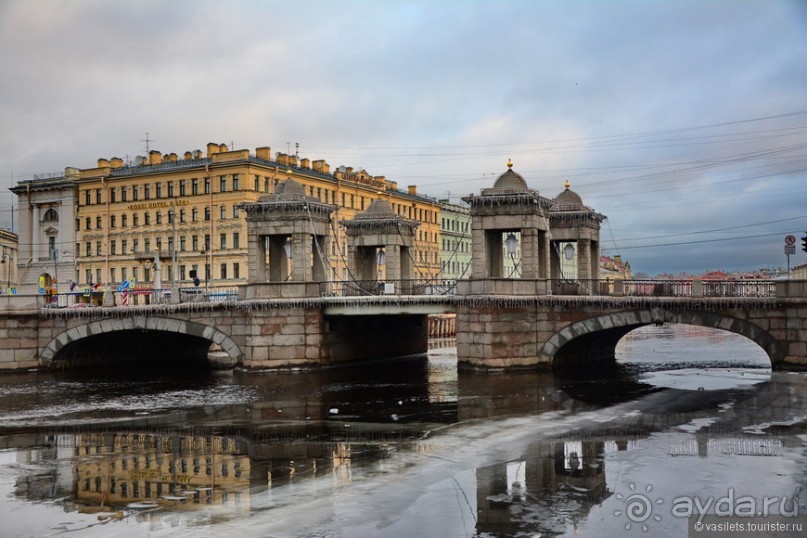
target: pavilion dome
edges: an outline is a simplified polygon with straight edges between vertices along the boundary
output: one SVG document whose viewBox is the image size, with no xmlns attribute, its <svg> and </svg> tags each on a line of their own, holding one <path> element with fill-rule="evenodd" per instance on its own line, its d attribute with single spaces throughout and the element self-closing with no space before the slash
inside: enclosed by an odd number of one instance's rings
<svg viewBox="0 0 807 538">
<path fill-rule="evenodd" d="M 290 178 L 289 178 L 279 184 L 275 192 L 275 196 L 282 198 L 292 198 L 305 197 L 305 191 L 302 185 Z"/>
<path fill-rule="evenodd" d="M 379 198 L 371 201 L 366 210 L 358 214 L 355 218 L 358 219 L 370 219 L 389 218 L 393 218 L 397 216 L 390 202 L 383 199 Z"/>
<path fill-rule="evenodd" d="M 508 170 L 497 179 L 493 188 L 499 191 L 511 193 L 523 193 L 530 192 L 526 182 L 522 176 L 512 170 L 512 162 L 508 161 Z"/>
<path fill-rule="evenodd" d="M 570 189 L 570 184 L 567 180 L 565 187 L 565 190 L 558 195 L 554 200 L 557 205 L 562 206 L 574 206 L 582 208 L 584 206 L 582 198 L 575 192 Z"/>
</svg>

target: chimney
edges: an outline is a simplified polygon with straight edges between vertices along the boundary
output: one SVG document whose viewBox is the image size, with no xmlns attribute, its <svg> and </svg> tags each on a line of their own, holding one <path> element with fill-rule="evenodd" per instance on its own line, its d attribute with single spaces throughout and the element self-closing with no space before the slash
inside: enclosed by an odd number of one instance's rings
<svg viewBox="0 0 807 538">
<path fill-rule="evenodd" d="M 415 185 L 409 185 L 408 188 L 408 194 L 413 195 L 417 195 L 417 186 Z"/>
<path fill-rule="evenodd" d="M 97 161 L 97 167 L 100 168 L 108 167 L 110 166 L 110 162 L 108 159 L 100 158 Z"/>
<path fill-rule="evenodd" d="M 160 164 L 162 161 L 162 156 L 160 152 L 156 150 L 151 150 L 148 155 L 148 163 L 149 165 L 153 165 Z"/>
<path fill-rule="evenodd" d="M 193 155 L 190 151 L 186 151 L 185 153 L 184 151 L 184 160 L 192 160 L 193 156 Z"/>
<path fill-rule="evenodd" d="M 124 162 L 121 158 L 117 157 L 113 157 L 111 160 L 111 166 L 114 170 L 115 169 L 123 167 Z"/>
<path fill-rule="evenodd" d="M 307 158 L 302 158 L 300 161 L 300 167 L 307 169 L 311 169 L 311 164 L 309 159 Z"/>
<path fill-rule="evenodd" d="M 322 172 L 323 165 L 325 161 L 323 160 L 314 160 L 312 163 L 313 170 L 317 172 Z"/>
<path fill-rule="evenodd" d="M 192 154 L 194 159 L 201 159 L 203 154 L 201 150 L 197 149 L 198 150 L 194 150 Z"/>
<path fill-rule="evenodd" d="M 219 145 L 219 152 L 227 152 L 228 150 L 228 148 L 226 144 L 223 143 Z"/>
<path fill-rule="evenodd" d="M 207 158 L 209 159 L 215 154 L 219 153 L 220 149 L 220 145 L 210 142 L 207 145 Z"/>
<path fill-rule="evenodd" d="M 177 154 L 172 152 L 173 153 L 168 154 L 167 156 L 167 160 L 171 162 L 177 162 L 178 160 L 178 156 Z"/>
<path fill-rule="evenodd" d="M 255 152 L 256 158 L 258 158 L 267 161 L 271 161 L 271 147 L 266 146 L 256 148 Z"/>
</svg>

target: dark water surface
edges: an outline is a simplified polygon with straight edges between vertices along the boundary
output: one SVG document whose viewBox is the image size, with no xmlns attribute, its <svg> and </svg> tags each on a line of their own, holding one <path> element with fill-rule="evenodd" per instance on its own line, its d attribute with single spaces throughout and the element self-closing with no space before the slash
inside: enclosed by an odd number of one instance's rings
<svg viewBox="0 0 807 538">
<path fill-rule="evenodd" d="M 0 536 L 310 536 L 315 537 L 514 536 L 686 536 L 687 520 L 672 512 L 674 499 L 741 497 L 786 499 L 784 508 L 805 511 L 807 477 L 807 374 L 770 372 L 768 359 L 754 343 L 729 333 L 684 326 L 660 326 L 634 331 L 619 344 L 619 367 L 613 372 L 479 374 L 456 371 L 456 350 L 450 341 L 437 341 L 427 357 L 312 372 L 269 373 L 157 371 L 90 371 L 0 374 Z"/>
</svg>

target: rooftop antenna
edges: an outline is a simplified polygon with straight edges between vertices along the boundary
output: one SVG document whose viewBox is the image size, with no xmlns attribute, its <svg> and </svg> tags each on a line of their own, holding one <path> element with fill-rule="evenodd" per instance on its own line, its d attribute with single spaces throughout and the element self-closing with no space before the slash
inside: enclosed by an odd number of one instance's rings
<svg viewBox="0 0 807 538">
<path fill-rule="evenodd" d="M 299 143 L 296 142 L 295 145 L 296 150 L 295 151 L 295 157 L 299 158 Z"/>
<path fill-rule="evenodd" d="M 149 132 L 145 132 L 145 139 L 140 139 L 141 142 L 145 142 L 146 146 L 146 155 L 148 155 L 150 150 L 150 142 L 156 141 L 154 139 L 150 139 L 149 136 Z"/>
</svg>

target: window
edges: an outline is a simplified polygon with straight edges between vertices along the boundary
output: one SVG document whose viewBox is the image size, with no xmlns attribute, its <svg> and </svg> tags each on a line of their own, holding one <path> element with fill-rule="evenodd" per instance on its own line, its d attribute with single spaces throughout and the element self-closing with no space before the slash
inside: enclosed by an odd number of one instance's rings
<svg viewBox="0 0 807 538">
<path fill-rule="evenodd" d="M 167 220 L 168 224 L 173 224 L 175 219 L 175 211 L 172 209 L 168 211 L 167 216 Z"/>
<path fill-rule="evenodd" d="M 102 283 L 102 271 L 99 267 L 96 271 L 96 282 L 100 283 L 101 281 Z"/>
<path fill-rule="evenodd" d="M 235 279 L 239 279 L 240 277 L 240 268 L 239 263 L 235 262 L 237 263 L 233 263 L 233 278 Z"/>
<path fill-rule="evenodd" d="M 110 254 L 113 255 L 117 255 L 116 242 L 115 240 L 111 240 L 110 243 Z"/>
<path fill-rule="evenodd" d="M 238 232 L 234 232 L 233 235 L 233 246 L 232 248 L 236 249 L 240 248 L 240 235 Z"/>
<path fill-rule="evenodd" d="M 117 201 L 116 192 L 117 194 L 117 189 L 113 187 L 114 188 L 110 188 L 109 192 L 110 200 L 111 203 L 115 203 Z"/>
<path fill-rule="evenodd" d="M 210 208 L 209 206 L 206 206 L 204 210 L 204 220 L 206 221 L 210 221 L 211 217 L 211 213 Z"/>
<path fill-rule="evenodd" d="M 111 282 L 116 282 L 116 269 L 114 268 L 110 268 L 110 278 Z"/>
<path fill-rule="evenodd" d="M 204 180 L 204 193 L 206 194 L 210 194 L 211 188 L 211 182 L 210 177 L 206 177 Z"/>
<path fill-rule="evenodd" d="M 180 222 L 183 223 L 186 221 L 186 211 L 185 209 L 181 209 L 180 212 Z"/>
<path fill-rule="evenodd" d="M 92 281 L 92 270 L 90 269 L 86 269 L 86 273 L 85 274 L 87 283 L 91 283 Z"/>
<path fill-rule="evenodd" d="M 205 234 L 204 237 L 204 251 L 209 252 L 210 250 L 211 238 L 209 234 Z"/>
<path fill-rule="evenodd" d="M 90 205 L 91 203 L 91 194 L 90 190 L 86 190 L 85 193 L 85 205 Z"/>
<path fill-rule="evenodd" d="M 110 218 L 110 228 L 115 228 L 116 226 L 116 215 L 111 215 Z"/>
<path fill-rule="evenodd" d="M 226 263 L 221 263 L 220 266 L 220 278 L 222 279 L 226 279 L 227 277 L 227 267 Z"/>
<path fill-rule="evenodd" d="M 150 238 L 145 238 L 144 241 L 144 251 L 146 254 L 150 254 L 151 252 L 151 247 Z"/>
<path fill-rule="evenodd" d="M 151 186 L 148 184 L 147 183 L 144 187 L 144 198 L 145 200 L 149 200 L 151 197 Z"/>
<path fill-rule="evenodd" d="M 193 235 L 192 238 L 192 249 L 193 251 L 197 251 L 199 250 L 198 246 L 199 247 L 198 237 L 197 235 Z"/>
<path fill-rule="evenodd" d="M 239 218 L 240 212 L 239 206 L 235 204 L 233 206 L 232 213 L 232 217 L 235 219 Z"/>
<path fill-rule="evenodd" d="M 226 235 L 225 233 L 221 233 L 220 236 L 220 247 L 222 250 L 226 250 Z"/>
<path fill-rule="evenodd" d="M 126 254 L 127 252 L 128 244 L 128 240 L 124 239 L 122 239 L 121 242 L 121 252 L 122 254 Z"/>
<path fill-rule="evenodd" d="M 186 194 L 186 181 L 184 180 L 180 180 L 179 185 L 179 195 L 181 196 L 185 196 Z"/>
<path fill-rule="evenodd" d="M 236 191 L 240 190 L 239 183 L 239 174 L 233 174 L 232 187 L 232 191 Z"/>
<path fill-rule="evenodd" d="M 139 186 L 135 185 L 133 187 L 133 192 L 132 199 L 133 201 L 137 201 L 139 198 Z"/>
<path fill-rule="evenodd" d="M 161 252 L 162 250 L 162 238 L 156 238 L 155 243 L 156 243 L 155 248 L 155 250 Z"/>
<path fill-rule="evenodd" d="M 194 207 L 192 209 L 192 222 L 197 222 L 198 220 L 198 208 Z"/>
<path fill-rule="evenodd" d="M 139 252 L 139 239 L 133 239 L 133 252 Z"/>
<path fill-rule="evenodd" d="M 122 202 L 126 202 L 127 201 L 128 193 L 128 188 L 124 186 L 125 187 L 121 187 L 121 200 Z"/>
<path fill-rule="evenodd" d="M 226 218 L 226 206 L 222 204 L 219 208 L 219 214 L 220 212 L 219 219 L 220 220 L 225 220 Z"/>
<path fill-rule="evenodd" d="M 96 219 L 96 229 L 101 229 L 102 227 L 102 218 L 101 216 L 97 216 Z"/>
<path fill-rule="evenodd" d="M 156 186 L 156 198 L 162 198 L 162 183 L 157 183 Z"/>
<path fill-rule="evenodd" d="M 76 217 L 75 224 L 76 231 L 80 231 L 80 219 Z"/>
<path fill-rule="evenodd" d="M 90 217 L 86 217 L 85 222 L 85 228 L 86 230 L 90 230 L 91 228 L 91 224 L 92 222 Z"/>
<path fill-rule="evenodd" d="M 199 194 L 198 189 L 199 184 L 198 179 L 194 178 L 192 181 L 191 185 L 192 189 L 192 195 L 197 195 Z"/>
<path fill-rule="evenodd" d="M 155 223 L 159 225 L 160 224 L 162 224 L 162 215 L 160 211 L 157 211 L 155 214 Z"/>
<path fill-rule="evenodd" d="M 128 223 L 128 216 L 125 214 L 124 213 L 121 217 L 121 223 L 122 227 L 127 227 Z"/>
<path fill-rule="evenodd" d="M 180 237 L 179 249 L 181 252 L 186 250 L 186 238 L 184 235 Z"/>
<path fill-rule="evenodd" d="M 220 176 L 220 192 L 226 192 L 227 188 L 227 183 L 226 176 Z"/>
<path fill-rule="evenodd" d="M 167 195 L 170 199 L 170 197 L 174 197 L 174 185 L 172 181 L 167 182 Z"/>
<path fill-rule="evenodd" d="M 100 241 L 96 241 L 96 255 L 99 256 L 102 254 L 102 242 Z"/>
<path fill-rule="evenodd" d="M 184 280 L 185 278 L 186 270 L 186 266 L 182 263 L 179 267 L 178 280 Z"/>
<path fill-rule="evenodd" d="M 256 175 L 254 178 L 254 191 L 259 191 L 260 184 L 260 180 L 259 176 Z"/>
<path fill-rule="evenodd" d="M 125 267 L 121 268 L 121 281 L 125 281 L 128 280 L 127 275 L 127 269 L 128 268 Z"/>
<path fill-rule="evenodd" d="M 149 212 L 145 212 L 144 215 L 144 225 L 148 226 L 149 224 L 150 226 L 150 214 Z"/>
</svg>

